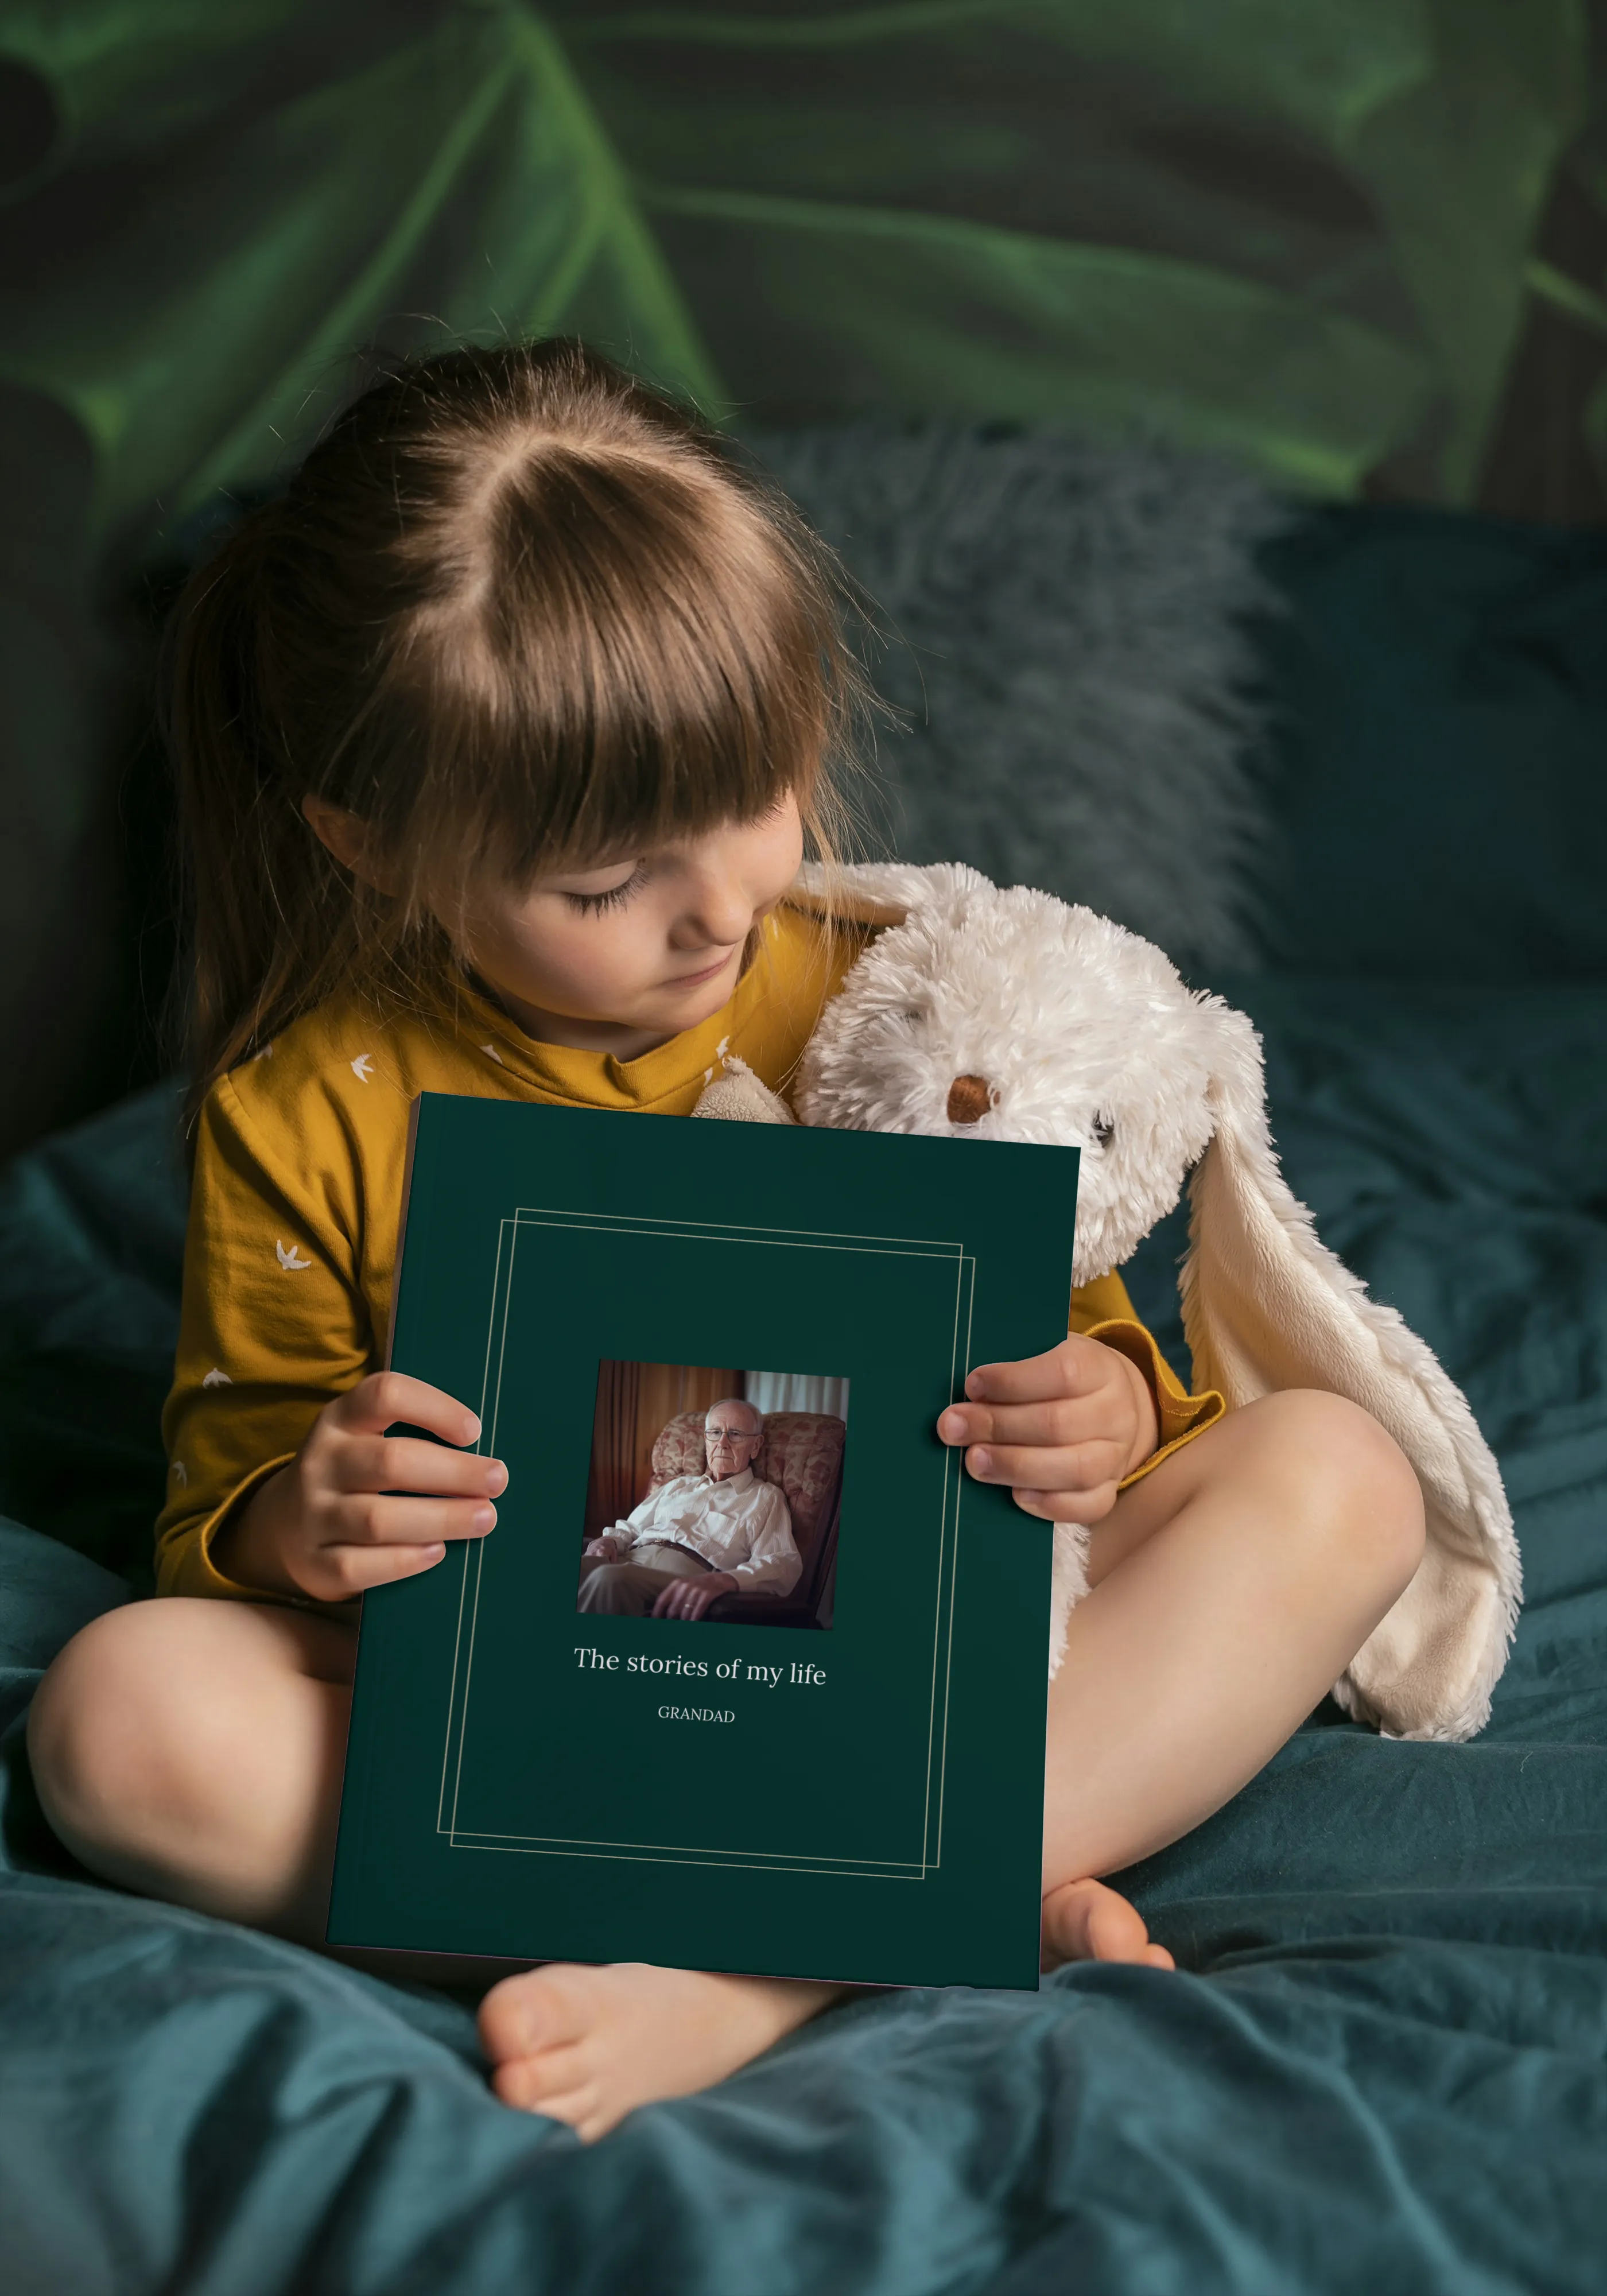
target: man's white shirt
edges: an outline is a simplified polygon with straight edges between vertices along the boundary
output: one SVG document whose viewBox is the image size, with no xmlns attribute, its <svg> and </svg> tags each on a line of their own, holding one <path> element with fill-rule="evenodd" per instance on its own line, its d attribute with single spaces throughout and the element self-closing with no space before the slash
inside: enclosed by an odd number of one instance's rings
<svg viewBox="0 0 1607 2296">
<path fill-rule="evenodd" d="M 746 1467 L 718 1482 L 706 1473 L 675 1477 L 650 1495 L 627 1519 L 606 1532 L 627 1560 L 631 1549 L 666 1540 L 691 1549 L 717 1570 L 735 1576 L 742 1591 L 784 1595 L 793 1591 L 803 1567 L 791 1535 L 790 1508 L 779 1487 L 758 1478 Z"/>
</svg>

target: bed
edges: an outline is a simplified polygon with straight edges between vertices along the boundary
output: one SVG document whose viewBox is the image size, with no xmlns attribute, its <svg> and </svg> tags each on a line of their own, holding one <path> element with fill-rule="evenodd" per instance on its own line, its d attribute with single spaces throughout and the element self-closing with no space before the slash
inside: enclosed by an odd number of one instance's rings
<svg viewBox="0 0 1607 2296">
<path fill-rule="evenodd" d="M 1232 1805 L 1125 1881 L 1185 1972 L 1073 1967 L 1031 1996 L 890 1991 L 841 2006 L 710 2095 L 639 2112 L 599 2146 L 497 2106 L 482 2083 L 470 2008 L 449 1996 L 363 1977 L 290 1946 L 94 1884 L 53 1843 L 31 1797 L 20 1731 L 31 1686 L 65 1636 L 108 1604 L 138 1597 L 162 1468 L 153 1423 L 170 1360 L 183 1220 L 169 1087 L 153 1089 L 22 1158 L 0 1201 L 0 2279 L 12 2296 L 182 2292 L 184 2296 L 1038 2296 L 1279 2292 L 1599 2292 L 1607 2277 L 1607 543 L 1417 512 L 1353 509 L 1305 518 L 1266 547 L 1283 608 L 1259 636 L 1280 728 L 1267 799 L 1283 857 L 1264 971 L 1213 979 L 1266 1032 L 1274 1123 L 1290 1175 L 1330 1242 L 1427 1337 L 1465 1387 L 1506 1472 L 1525 1555 L 1528 1603 L 1488 1730 L 1467 1747 L 1383 1742 L 1325 1705 Z M 1148 1241 L 1129 1276 L 1139 1306 L 1176 1349 L 1176 1221 Z"/>
</svg>

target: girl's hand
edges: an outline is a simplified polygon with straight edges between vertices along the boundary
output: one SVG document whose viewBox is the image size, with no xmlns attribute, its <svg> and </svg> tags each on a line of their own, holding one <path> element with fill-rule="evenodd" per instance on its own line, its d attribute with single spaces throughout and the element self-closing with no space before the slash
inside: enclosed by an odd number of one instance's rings
<svg viewBox="0 0 1607 2296">
<path fill-rule="evenodd" d="M 966 1469 L 977 1480 L 1008 1485 L 1019 1507 L 1047 1521 L 1094 1524 L 1111 1511 L 1120 1482 L 1153 1451 L 1159 1436 L 1155 1407 L 1146 1382 L 1127 1357 L 1093 1339 L 1072 1335 L 1037 1357 L 980 1367 L 965 1382 L 966 1402 L 949 1406 L 939 1418 L 936 1431 L 945 1443 L 967 1445 Z"/>
<path fill-rule="evenodd" d="M 266 1481 L 212 1542 L 214 1564 L 225 1576 L 263 1591 L 296 1593 L 332 1603 L 427 1569 L 443 1558 L 446 1541 L 483 1536 L 497 1520 L 491 1500 L 506 1488 L 507 1473 L 501 1463 L 414 1437 L 388 1437 L 386 1428 L 404 1422 L 460 1447 L 478 1439 L 480 1423 L 470 1410 L 438 1389 L 406 1375 L 387 1372 L 370 1375 L 321 1411 L 294 1461 Z"/>
</svg>

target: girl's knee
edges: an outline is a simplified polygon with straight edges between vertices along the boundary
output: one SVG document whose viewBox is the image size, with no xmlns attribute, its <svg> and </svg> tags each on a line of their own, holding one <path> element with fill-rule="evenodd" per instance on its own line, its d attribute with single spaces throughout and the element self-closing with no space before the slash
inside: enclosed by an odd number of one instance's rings
<svg viewBox="0 0 1607 2296">
<path fill-rule="evenodd" d="M 1301 1513 L 1319 1538 L 1332 1539 L 1398 1591 L 1408 1583 L 1422 1559 L 1425 1533 L 1424 1504 L 1417 1476 L 1399 1445 L 1368 1412 L 1345 1398 L 1321 1390 L 1293 1390 L 1265 1398 L 1256 1408 L 1285 1466 L 1310 1498 Z"/>
<path fill-rule="evenodd" d="M 206 1729 L 191 1669 L 185 1663 L 189 1603 L 136 1603 L 94 1620 L 59 1652 L 35 1695 L 27 1727 L 29 1760 L 43 1807 L 55 1832 L 78 1854 L 121 1833 L 154 1793 L 170 1798 Z"/>
</svg>

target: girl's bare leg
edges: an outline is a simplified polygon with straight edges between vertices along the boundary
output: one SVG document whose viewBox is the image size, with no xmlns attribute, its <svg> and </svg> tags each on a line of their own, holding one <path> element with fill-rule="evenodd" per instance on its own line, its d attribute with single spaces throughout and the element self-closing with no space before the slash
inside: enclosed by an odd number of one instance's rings
<svg viewBox="0 0 1607 2296">
<path fill-rule="evenodd" d="M 1166 1959 L 1133 1908 L 1092 1877 L 1119 1870 L 1195 1825 L 1253 1776 L 1319 1699 L 1412 1575 L 1423 1546 L 1422 1501 L 1407 1463 L 1371 1420 L 1332 1397 L 1285 1394 L 1234 1414 L 1126 1493 L 1093 1536 L 1090 1594 L 1071 1615 L 1065 1661 L 1050 1694 L 1045 1833 L 1045 1935 L 1048 1958 Z M 287 1609 L 171 1598 L 116 1611 L 92 1624 L 60 1655 L 35 1700 L 29 1740 L 44 1808 L 62 1839 L 91 1869 L 130 1888 L 317 1945 L 324 1932 L 348 1706 L 354 1636 L 339 1621 Z M 501 1977 L 482 2003 L 480 2023 L 499 2096 L 598 2136 L 637 2104 L 702 2088 L 734 2070 L 833 1999 L 840 1988 L 620 1964 L 604 1969 L 552 1964 Z"/>
<path fill-rule="evenodd" d="M 1090 1877 L 1119 1871 L 1191 1831 L 1255 1775 L 1317 1703 L 1413 1576 L 1423 1549 L 1423 1496 L 1405 1455 L 1370 1417 L 1339 1397 L 1289 1391 L 1233 1413 L 1127 1491 L 1092 1536 L 1088 1594 L 1070 1615 L 1064 1660 L 1050 1690 L 1044 1852 L 1045 1960 L 1092 1957 L 1170 1964 L 1132 1906 Z"/>
<path fill-rule="evenodd" d="M 322 1939 L 332 1867 L 357 1636 L 342 1620 L 275 1605 L 175 1597 L 128 1605 L 93 1621 L 61 1652 L 34 1698 L 28 1731 L 31 1765 L 45 1814 L 63 1843 L 91 1870 L 128 1889 L 309 1943 Z"/>
<path fill-rule="evenodd" d="M 341 1621 L 283 1607 L 169 1597 L 123 1608 L 91 1623 L 60 1654 L 34 1700 L 28 1738 L 44 1810 L 59 1836 L 89 1869 L 124 1887 L 321 1947 L 332 1866 L 356 1636 Z M 622 1964 L 606 1969 L 551 1964 L 506 1976 L 508 1964 L 378 1954 L 360 1959 L 381 1971 L 493 1985 L 481 2008 L 481 2032 L 503 2101 L 567 2121 L 587 2139 L 602 2135 L 635 2105 L 700 2089 L 726 2076 L 838 1997 L 840 1988 Z"/>
</svg>

